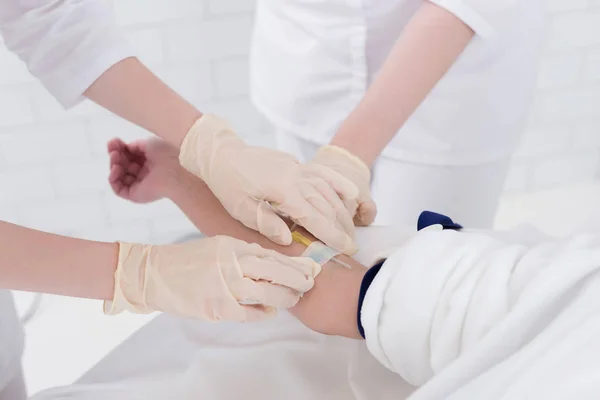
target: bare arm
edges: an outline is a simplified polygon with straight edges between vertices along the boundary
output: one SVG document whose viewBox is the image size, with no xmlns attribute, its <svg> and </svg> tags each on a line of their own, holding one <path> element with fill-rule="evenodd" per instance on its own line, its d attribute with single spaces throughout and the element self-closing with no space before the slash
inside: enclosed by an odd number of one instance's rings
<svg viewBox="0 0 600 400">
<path fill-rule="evenodd" d="M 453 14 L 429 2 L 425 2 L 411 20 L 392 50 L 377 77 L 358 106 L 345 121 L 332 141 L 333 145 L 345 148 L 362 159 L 370 167 L 383 150 L 427 95 L 452 65 L 472 39 L 474 32 Z"/>
<path fill-rule="evenodd" d="M 202 113 L 179 96 L 154 75 L 137 59 L 131 56 L 135 53 L 127 46 L 127 40 L 115 23 L 111 5 L 104 1 L 90 0 L 63 0 L 50 3 L 46 0 L 5 1 L 0 8 L 0 32 L 8 49 L 14 52 L 27 66 L 30 72 L 65 106 L 72 106 L 84 95 L 103 107 L 165 139 L 174 145 L 179 145 L 187 131 Z"/>
<path fill-rule="evenodd" d="M 353 266 L 351 271 L 332 262 L 327 263 L 315 281 L 315 285 L 290 312 L 311 329 L 322 333 L 360 339 L 357 327 L 356 320 L 359 290 L 366 268 L 349 257 L 341 255 L 337 257 Z M 194 224 L 207 236 L 228 235 L 248 242 L 252 242 L 290 256 L 299 256 L 306 247 L 297 243 L 287 246 L 277 245 L 258 233 L 244 226 L 229 215 L 209 189 L 201 180 L 182 170 L 180 176 L 181 180 L 172 186 L 168 195 L 183 211 Z M 316 240 L 303 230 L 304 235 Z"/>
<path fill-rule="evenodd" d="M 105 300 L 112 299 L 114 287 L 114 273 L 117 265 L 118 245 L 114 243 L 105 243 L 76 239 L 38 231 L 0 221 L 0 285 L 5 288 Z"/>
<path fill-rule="evenodd" d="M 187 132 L 197 119 L 203 114 L 175 92 L 157 77 L 136 58 L 127 58 L 114 65 L 98 78 L 84 93 L 86 97 L 115 114 L 136 124 L 157 135 L 179 148 Z"/>
</svg>

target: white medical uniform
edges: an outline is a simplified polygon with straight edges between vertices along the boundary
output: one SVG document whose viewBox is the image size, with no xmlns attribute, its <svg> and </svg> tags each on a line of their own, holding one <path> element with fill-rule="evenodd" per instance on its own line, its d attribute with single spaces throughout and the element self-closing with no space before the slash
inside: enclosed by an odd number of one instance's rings
<svg viewBox="0 0 600 400">
<path fill-rule="evenodd" d="M 391 141 L 374 167 L 372 189 L 379 211 L 376 223 L 413 225 L 422 209 L 431 209 L 451 215 L 470 227 L 491 227 L 510 157 L 526 124 L 533 98 L 538 55 L 543 27 L 543 8 L 540 0 L 430 0 L 454 14 L 472 28 L 476 35 L 464 52 Z M 397 39 L 423 0 L 263 0 L 258 2 L 251 62 L 251 94 L 254 103 L 276 128 L 280 149 L 294 153 L 303 160 L 310 159 L 318 147 L 329 142 L 342 122 L 357 105 L 376 76 Z"/>
<path fill-rule="evenodd" d="M 2 0 L 0 7 L 0 33 L 7 48 L 19 56 L 25 63 L 32 74 L 66 107 L 72 106 L 82 100 L 83 93 L 100 75 L 117 62 L 134 54 L 115 25 L 111 9 L 105 0 L 65 0 L 60 2 L 43 0 Z M 23 337 L 10 295 L 3 290 L 0 294 L 0 400 L 19 400 L 25 398 L 22 388 L 22 383 L 14 382 L 10 385 L 15 389 L 8 393 L 9 378 L 13 377 L 20 380 L 18 376 Z"/>
</svg>

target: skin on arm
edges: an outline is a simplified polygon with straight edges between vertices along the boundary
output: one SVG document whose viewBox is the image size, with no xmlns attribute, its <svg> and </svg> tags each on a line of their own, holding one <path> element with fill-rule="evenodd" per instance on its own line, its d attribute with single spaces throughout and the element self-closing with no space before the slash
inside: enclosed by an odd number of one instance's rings
<svg viewBox="0 0 600 400">
<path fill-rule="evenodd" d="M 185 136 L 194 122 L 202 116 L 201 112 L 175 92 L 157 77 L 136 58 L 132 57 L 118 62 L 101 75 L 84 93 L 86 97 L 115 114 L 153 133 L 179 148 Z"/>
<path fill-rule="evenodd" d="M 457 59 L 472 39 L 475 32 L 454 15 L 438 6 L 426 1 L 410 21 L 397 41 L 376 78 L 361 101 L 340 127 L 331 144 L 344 148 L 360 158 L 370 167 L 414 111 Z"/>
<path fill-rule="evenodd" d="M 103 300 L 111 300 L 114 292 L 114 274 L 117 266 L 118 244 L 87 241 L 34 230 L 0 221 L 0 241 L 2 248 L 0 259 L 0 286 L 5 288 Z"/>
<path fill-rule="evenodd" d="M 325 263 L 321 272 L 316 278 L 314 287 L 301 298 L 298 304 L 289 311 L 312 330 L 322 333 L 361 339 L 356 322 L 358 298 L 361 283 L 367 268 L 345 255 L 338 255 L 337 258 L 350 265 L 351 270 L 332 262 Z M 252 243 L 257 243 L 266 248 L 272 249 L 289 256 L 300 256 L 307 247 L 295 242 L 288 246 L 277 245 L 255 231 L 251 230 L 229 216 L 207 186 L 199 179 L 183 170 L 181 184 L 174 186 L 170 191 L 169 197 L 206 236 L 227 235 Z M 312 241 L 317 240 L 300 226 L 297 230 Z"/>
<path fill-rule="evenodd" d="M 305 226 L 329 244 L 351 255 L 356 249 L 353 241 L 354 227 L 352 219 L 339 196 L 354 197 L 354 185 L 334 172 L 322 167 L 307 168 L 301 171 L 297 162 L 291 155 L 273 150 L 241 152 L 250 156 L 246 157 L 236 151 L 224 151 L 229 147 L 236 148 L 241 143 L 236 136 L 227 134 L 226 123 L 214 116 L 199 119 L 203 114 L 172 90 L 135 58 L 127 58 L 114 65 L 101 75 L 84 93 L 88 98 L 117 115 L 138 125 L 164 139 L 176 148 L 180 148 L 186 137 L 182 162 L 187 168 L 205 179 L 209 177 L 208 184 L 230 211 L 235 208 L 232 204 L 243 200 L 247 202 L 247 207 L 236 208 L 247 212 L 232 214 L 247 225 L 281 243 L 287 243 L 290 238 L 282 219 L 273 213 L 261 212 L 248 206 L 257 203 L 253 196 L 259 193 L 279 204 L 280 208 L 293 218 L 303 219 Z M 280 194 L 280 189 L 258 178 L 275 170 L 281 172 L 279 183 L 288 183 L 285 197 Z M 198 161 L 211 158 L 219 150 L 223 150 L 216 159 L 224 162 L 204 177 Z M 243 185 L 236 188 L 231 185 L 224 186 L 219 183 L 226 179 L 249 179 L 250 189 Z M 260 169 L 253 174 L 241 177 L 238 171 L 252 169 L 252 165 Z M 319 208 L 315 206 L 305 198 L 309 193 L 318 200 Z M 241 158 L 246 165 L 236 168 L 228 168 Z M 296 186 L 284 178 L 291 178 L 300 183 Z M 260 221 L 252 221 L 258 213 L 263 217 Z M 306 179 L 309 170 L 313 180 Z M 273 169 L 273 165 L 281 166 L 281 170 Z M 330 219 L 335 219 L 336 224 L 330 225 Z"/>
<path fill-rule="evenodd" d="M 230 216 L 204 182 L 182 168 L 177 161 L 177 150 L 162 141 L 154 140 L 126 144 L 116 138 L 108 144 L 111 161 L 110 183 L 116 194 L 126 199 L 139 203 L 152 201 L 165 197 L 170 199 L 178 206 L 203 234 L 208 236 L 227 235 L 274 250 L 289 256 L 298 256 L 304 252 L 306 246 L 294 242 L 288 246 L 277 245 L 257 232 L 248 228 Z M 350 270 L 338 264 L 330 262 L 324 265 L 322 270 L 315 280 L 314 288 L 305 294 L 296 306 L 288 310 L 308 327 L 318 332 L 331 335 L 338 335 L 353 338 L 360 338 L 356 323 L 357 308 L 360 285 L 367 269 L 362 265 L 345 255 L 340 255 L 336 257 L 353 267 Z M 303 229 L 299 228 L 303 236 L 316 240 Z"/>
</svg>

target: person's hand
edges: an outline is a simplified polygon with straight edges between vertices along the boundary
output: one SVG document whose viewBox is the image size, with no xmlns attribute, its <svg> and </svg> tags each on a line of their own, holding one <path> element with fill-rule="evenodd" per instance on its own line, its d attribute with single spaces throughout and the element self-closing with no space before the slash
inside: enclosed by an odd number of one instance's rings
<svg viewBox="0 0 600 400">
<path fill-rule="evenodd" d="M 372 224 L 376 216 L 377 212 L 376 204 L 371 196 L 370 187 L 370 181 L 371 175 L 370 170 L 366 164 L 360 159 L 346 150 L 340 147 L 328 145 L 320 148 L 313 160 L 308 163 L 310 165 L 327 167 L 337 172 L 354 183 L 360 192 L 356 199 L 346 199 L 344 202 L 349 212 L 353 217 L 354 223 L 359 226 L 366 226 Z"/>
<path fill-rule="evenodd" d="M 150 139 L 137 141 L 127 144 L 119 139 L 113 139 L 106 145 L 110 156 L 110 167 L 109 182 L 115 194 L 127 200 L 137 203 L 148 203 L 166 197 L 169 193 L 170 188 L 177 184 L 179 177 L 185 172 L 179 163 L 177 149 L 161 139 Z"/>
<path fill-rule="evenodd" d="M 358 189 L 352 182 L 327 166 L 319 165 L 302 165 L 292 156 L 284 152 L 246 145 L 233 131 L 226 122 L 213 115 L 204 115 L 192 127 L 183 141 L 180 152 L 180 161 L 185 168 L 205 182 L 231 216 L 250 228 L 258 231 L 276 243 L 288 246 L 292 240 L 290 230 L 281 217 L 286 216 L 306 229 L 326 244 L 346 254 L 354 254 L 357 249 L 354 239 L 354 226 L 352 218 L 342 200 L 353 201 L 358 197 Z"/>
<path fill-rule="evenodd" d="M 210 321 L 256 321 L 275 315 L 277 310 L 294 306 L 302 295 L 313 287 L 315 277 L 320 271 L 320 266 L 309 258 L 297 257 L 288 257 L 276 252 L 226 236 L 216 236 L 180 244 L 156 246 L 120 243 L 117 269 L 115 273 L 115 286 L 113 300 L 105 303 L 105 314 L 116 314 L 125 310 L 138 313 L 148 313 L 154 311 L 166 312 L 181 316 Z"/>
</svg>

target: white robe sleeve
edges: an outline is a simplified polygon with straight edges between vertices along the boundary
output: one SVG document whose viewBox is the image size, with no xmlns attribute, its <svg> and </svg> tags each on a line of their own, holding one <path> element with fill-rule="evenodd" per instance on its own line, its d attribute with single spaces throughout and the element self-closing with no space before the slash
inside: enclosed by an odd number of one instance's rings
<svg viewBox="0 0 600 400">
<path fill-rule="evenodd" d="M 454 390 L 509 359 L 544 335 L 544 345 L 562 340 L 565 332 L 571 331 L 581 324 L 581 313 L 594 312 L 595 308 L 579 310 L 577 318 L 574 313 L 561 313 L 565 308 L 574 304 L 596 304 L 598 300 L 582 301 L 578 288 L 593 284 L 599 286 L 600 254 L 600 234 L 584 234 L 571 238 L 524 245 L 474 232 L 432 231 L 421 233 L 389 257 L 368 290 L 361 311 L 361 318 L 369 350 L 384 365 L 415 386 L 423 385 L 436 376 L 438 397 L 429 392 L 423 398 L 447 398 Z M 438 375 L 449 369 L 453 371 L 442 384 Z M 587 290 L 591 295 L 599 290 Z"/>
<path fill-rule="evenodd" d="M 125 58 L 133 56 L 133 52 L 114 21 L 110 4 L 105 0 L 3 0 L 0 10 L 0 32 L 8 49 L 17 54 L 27 66 L 29 70 L 63 106 L 70 107 L 81 101 L 83 92 L 101 75 L 114 64 Z"/>
<path fill-rule="evenodd" d="M 510 24 L 512 19 L 516 17 L 516 13 L 523 11 L 519 4 L 522 1 L 538 1 L 536 0 L 429 0 L 430 2 L 439 6 L 445 9 L 453 14 L 467 25 L 478 35 L 485 38 L 498 34 L 502 30 L 502 25 Z"/>
</svg>

